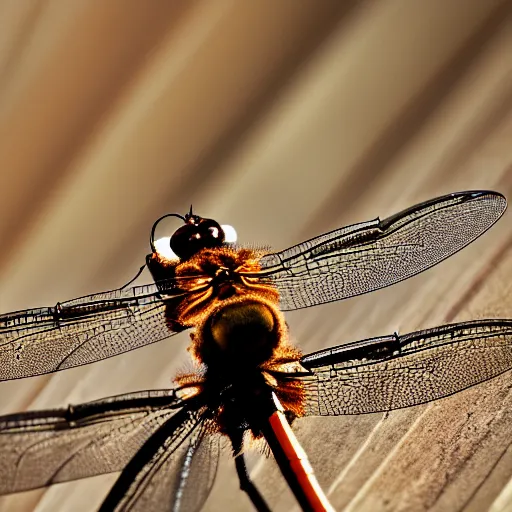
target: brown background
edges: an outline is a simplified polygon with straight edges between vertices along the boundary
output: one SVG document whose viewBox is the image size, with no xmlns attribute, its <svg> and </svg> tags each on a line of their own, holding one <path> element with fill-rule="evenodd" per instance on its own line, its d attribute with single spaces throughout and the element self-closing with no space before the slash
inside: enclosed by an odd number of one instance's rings
<svg viewBox="0 0 512 512">
<path fill-rule="evenodd" d="M 192 202 L 198 213 L 235 225 L 242 241 L 283 248 L 343 224 L 387 216 L 417 202 L 452 191 L 478 188 L 495 189 L 512 198 L 512 5 L 505 0 L 367 0 L 149 1 L 137 0 L 4 0 L 0 5 L 0 312 L 43 305 L 123 285 L 143 263 L 152 220 L 166 211 L 184 212 Z M 297 421 L 297 430 L 336 509 L 350 511 L 503 511 L 512 509 L 512 395 L 510 374 L 435 404 L 381 415 Z M 483 239 L 428 273 L 374 294 L 286 315 L 299 345 L 307 351 L 365 337 L 428 327 L 454 320 L 512 316 L 511 212 Z M 132 390 L 169 386 L 174 373 L 186 360 L 187 335 L 100 363 L 54 375 L 0 384 L 1 412 L 66 405 Z M 116 476 L 104 476 L 0 499 L 0 511 L 90 511 L 96 508 Z M 207 510 L 252 510 L 238 488 L 232 463 L 224 458 Z M 255 477 L 275 510 L 293 510 L 294 503 L 270 461 L 256 464 Z"/>
</svg>

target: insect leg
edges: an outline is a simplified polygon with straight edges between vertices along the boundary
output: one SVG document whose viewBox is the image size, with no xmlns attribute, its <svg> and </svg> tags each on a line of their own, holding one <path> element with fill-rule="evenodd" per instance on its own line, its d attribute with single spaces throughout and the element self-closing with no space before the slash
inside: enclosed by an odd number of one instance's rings
<svg viewBox="0 0 512 512">
<path fill-rule="evenodd" d="M 263 497 L 253 483 L 250 478 L 245 461 L 244 455 L 242 451 L 242 437 L 237 435 L 237 438 L 232 437 L 231 440 L 235 453 L 235 465 L 240 483 L 240 489 L 244 491 L 248 496 L 256 510 L 259 512 L 271 512 Z"/>
</svg>

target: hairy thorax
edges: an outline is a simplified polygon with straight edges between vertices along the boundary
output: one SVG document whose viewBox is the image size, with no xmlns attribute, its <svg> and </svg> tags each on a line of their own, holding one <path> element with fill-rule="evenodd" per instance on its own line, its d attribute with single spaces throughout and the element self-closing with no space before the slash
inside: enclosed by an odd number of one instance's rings
<svg viewBox="0 0 512 512">
<path fill-rule="evenodd" d="M 259 387 L 267 387 L 276 391 L 282 404 L 292 417 L 302 416 L 304 391 L 301 386 L 281 381 L 275 372 L 289 371 L 292 366 L 297 366 L 302 353 L 289 342 L 288 331 L 284 317 L 279 308 L 279 295 L 274 285 L 250 274 L 259 271 L 258 261 L 264 253 L 259 250 L 224 248 L 203 249 L 185 262 L 175 263 L 161 260 L 158 264 L 165 265 L 175 276 L 181 290 L 186 293 L 170 299 L 165 318 L 174 329 L 177 323 L 183 327 L 194 326 L 190 351 L 201 370 L 197 372 L 178 375 L 177 384 L 195 389 L 198 394 L 204 389 L 215 390 L 226 398 L 225 403 L 219 403 L 216 423 L 222 431 L 225 415 L 234 415 L 241 404 L 242 396 L 230 396 L 230 388 L 258 392 Z"/>
</svg>

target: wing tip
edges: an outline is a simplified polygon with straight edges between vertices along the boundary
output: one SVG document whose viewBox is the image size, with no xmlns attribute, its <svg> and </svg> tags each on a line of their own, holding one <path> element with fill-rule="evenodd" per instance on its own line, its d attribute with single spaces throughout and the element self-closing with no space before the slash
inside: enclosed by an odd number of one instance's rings
<svg viewBox="0 0 512 512">
<path fill-rule="evenodd" d="M 467 200 L 474 200 L 483 197 L 487 196 L 496 200 L 503 205 L 503 211 L 505 211 L 507 204 L 507 200 L 505 196 L 501 193 L 496 191 L 490 190 L 469 190 L 471 191 L 457 192 L 449 195 L 453 196 L 451 197 L 465 196 Z"/>
</svg>

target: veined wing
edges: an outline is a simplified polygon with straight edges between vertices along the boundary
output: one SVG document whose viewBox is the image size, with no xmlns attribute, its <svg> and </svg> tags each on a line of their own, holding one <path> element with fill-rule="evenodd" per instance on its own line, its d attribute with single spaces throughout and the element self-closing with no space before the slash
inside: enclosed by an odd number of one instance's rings
<svg viewBox="0 0 512 512">
<path fill-rule="evenodd" d="M 489 191 L 472 191 L 451 194 L 416 205 L 382 221 L 378 219 L 342 228 L 312 239 L 281 252 L 266 255 L 260 259 L 261 279 L 267 280 L 279 289 L 282 310 L 292 310 L 352 297 L 391 285 L 415 275 L 435 265 L 458 251 L 476 239 L 495 223 L 505 211 L 507 203 L 502 195 Z"/>
<path fill-rule="evenodd" d="M 448 396 L 502 374 L 512 368 L 512 320 L 481 320 L 452 324 L 402 335 L 397 334 L 360 341 L 306 355 L 300 363 L 313 374 L 304 381 L 308 396 L 307 413 L 311 415 L 333 415 L 358 414 L 387 411 L 425 403 Z"/>
<path fill-rule="evenodd" d="M 16 379 L 48 373 L 98 361 L 159 341 L 175 334 L 166 322 L 165 315 L 166 304 L 186 294 L 180 287 L 187 281 L 187 289 L 194 288 L 190 284 L 198 280 L 198 275 L 190 278 L 178 278 L 155 284 L 119 289 L 83 297 L 58 304 L 53 307 L 31 309 L 0 315 L 0 380 Z M 208 286 L 208 279 L 202 279 L 201 287 Z"/>
<path fill-rule="evenodd" d="M 211 434 L 209 421 L 198 413 L 183 409 L 165 423 L 152 435 L 124 469 L 100 508 L 99 512 L 194 512 L 201 509 L 211 490 L 215 479 L 220 451 L 219 434 Z"/>
<path fill-rule="evenodd" d="M 192 512 L 201 510 L 211 491 L 216 477 L 221 449 L 221 434 L 210 434 L 208 422 L 204 422 L 197 435 L 189 440 L 187 449 L 182 458 L 181 469 L 175 490 L 174 501 L 172 511 Z"/>
<path fill-rule="evenodd" d="M 0 494 L 8 494 L 101 474 L 120 471 L 158 428 L 181 411 L 188 408 L 187 404 L 179 398 L 175 390 L 153 390 L 121 395 L 62 409 L 34 411 L 0 417 Z"/>
</svg>

